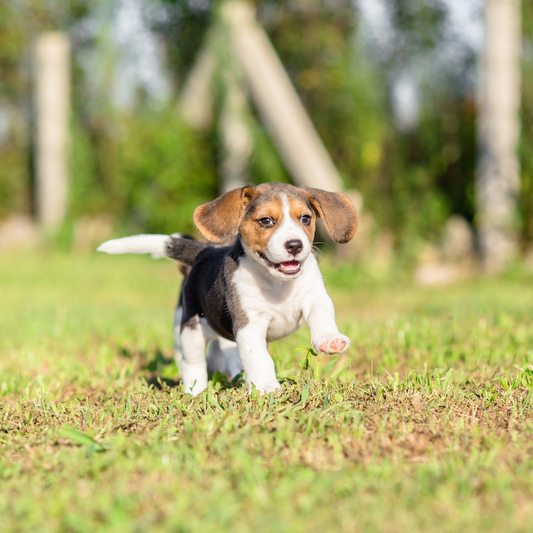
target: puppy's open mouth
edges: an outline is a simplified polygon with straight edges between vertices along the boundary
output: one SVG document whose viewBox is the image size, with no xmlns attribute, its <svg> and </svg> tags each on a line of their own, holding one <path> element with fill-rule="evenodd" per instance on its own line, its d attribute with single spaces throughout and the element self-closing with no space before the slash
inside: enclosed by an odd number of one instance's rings
<svg viewBox="0 0 533 533">
<path fill-rule="evenodd" d="M 278 263 L 275 263 L 269 260 L 262 252 L 258 252 L 258 254 L 265 262 L 268 266 L 286 275 L 294 275 L 300 272 L 301 267 L 301 263 L 297 261 L 290 261 Z"/>
</svg>

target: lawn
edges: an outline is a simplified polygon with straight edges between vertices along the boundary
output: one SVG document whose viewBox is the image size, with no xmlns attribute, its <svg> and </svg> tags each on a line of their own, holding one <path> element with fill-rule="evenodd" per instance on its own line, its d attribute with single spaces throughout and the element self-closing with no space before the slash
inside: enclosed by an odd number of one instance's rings
<svg viewBox="0 0 533 533">
<path fill-rule="evenodd" d="M 224 532 L 428 532 L 533 531 L 533 276 L 524 272 L 462 282 L 450 288 L 416 289 L 401 277 L 381 282 L 352 268 L 325 261 L 326 283 L 337 305 L 339 327 L 353 342 L 345 356 L 312 356 L 297 348 L 310 346 L 306 328 L 270 346 L 283 387 L 281 395 L 249 395 L 243 384 L 217 376 L 206 392 L 195 398 L 183 394 L 172 356 L 172 314 L 181 278 L 173 263 L 145 258 L 37 253 L 0 256 L 0 531 L 32 532 Z"/>
</svg>

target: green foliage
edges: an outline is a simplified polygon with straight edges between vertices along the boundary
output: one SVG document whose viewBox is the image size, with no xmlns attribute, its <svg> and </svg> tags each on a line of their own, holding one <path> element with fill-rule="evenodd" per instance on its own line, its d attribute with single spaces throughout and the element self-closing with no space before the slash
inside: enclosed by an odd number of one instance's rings
<svg viewBox="0 0 533 533">
<path fill-rule="evenodd" d="M 32 55 L 36 37 L 41 31 L 67 30 L 85 17 L 92 3 L 81 0 L 73 0 L 66 2 L 35 0 L 9 0 L 0 2 L 0 102 L 2 113 L 2 119 L 7 121 L 8 129 L 7 137 L 0 145 L 0 220 L 14 212 L 24 212 L 29 213 L 32 209 L 32 165 L 30 130 L 31 119 L 30 113 L 32 94 Z"/>
<path fill-rule="evenodd" d="M 0 145 L 0 220 L 15 212 L 29 212 L 31 204 L 29 190 L 29 161 L 25 152 L 17 141 L 9 141 Z"/>
<path fill-rule="evenodd" d="M 68 30 L 88 14 L 93 2 L 84 0 L 71 0 L 67 2 L 40 0 L 5 0 L 0 3 L 0 73 L 0 95 L 13 104 L 23 103 L 30 97 L 31 81 L 31 48 L 37 35 L 43 31 Z"/>
<path fill-rule="evenodd" d="M 269 182 L 275 182 L 290 183 L 290 179 L 270 138 L 267 133 L 258 121 L 253 121 L 251 127 L 254 145 L 250 168 L 250 177 L 252 182 L 257 184 Z"/>
<path fill-rule="evenodd" d="M 437 241 L 444 222 L 451 213 L 460 213 L 472 221 L 474 212 L 472 190 L 476 151 L 474 134 L 475 110 L 470 97 L 469 74 L 473 66 L 471 53 L 465 45 L 457 64 L 431 70 L 420 91 L 420 121 L 412 131 L 401 131 L 394 127 L 392 116 L 391 88 L 398 74 L 415 63 L 431 65 L 446 39 L 447 9 L 442 2 L 388 2 L 391 25 L 388 47 L 367 50 L 359 37 L 358 16 L 351 3 L 342 1 L 332 4 L 325 2 L 290 3 L 259 1 L 259 17 L 267 31 L 324 142 L 341 173 L 347 187 L 358 188 L 363 194 L 366 208 L 377 218 L 379 226 L 391 229 L 395 236 L 397 248 L 407 259 L 415 253 L 421 240 Z"/>
<path fill-rule="evenodd" d="M 391 27 L 387 45 L 369 51 L 372 60 L 380 66 L 384 84 L 388 87 L 389 102 L 392 87 L 398 76 L 407 73 L 418 83 L 418 120 L 414 125 L 402 130 L 390 124 L 384 139 L 383 157 L 380 177 L 375 182 L 374 197 L 378 200 L 375 210 L 381 223 L 393 229 L 397 247 L 408 254 L 416 251 L 416 244 L 420 239 L 435 242 L 439 237 L 446 218 L 453 213 L 462 214 L 469 222 L 474 220 L 473 185 L 477 152 L 475 137 L 476 109 L 473 94 L 472 80 L 475 76 L 474 50 L 454 35 L 453 46 L 454 61 L 442 60 L 443 49 L 450 46 L 450 32 L 449 7 L 440 0 L 406 2 L 392 0 L 387 4 L 390 9 Z"/>
<path fill-rule="evenodd" d="M 92 143 L 82 128 L 75 128 L 75 142 L 73 153 L 72 217 L 86 214 L 109 213 L 121 224 L 133 229 L 159 233 L 181 231 L 193 232 L 192 215 L 194 208 L 217 195 L 215 172 L 205 139 L 193 132 L 171 107 L 159 110 L 139 110 L 134 114 L 113 117 L 115 137 L 109 140 L 109 147 L 113 152 L 114 165 L 111 173 L 112 179 L 106 182 L 102 180 L 103 173 L 94 154 L 104 149 L 101 144 Z"/>
<path fill-rule="evenodd" d="M 98 166 L 97 150 L 92 141 L 89 130 L 83 127 L 78 120 L 74 119 L 71 129 L 71 137 L 70 170 L 72 174 L 70 192 L 70 211 L 73 218 L 84 214 L 91 215 L 97 214 L 108 208 L 109 199 L 100 178 Z"/>
<path fill-rule="evenodd" d="M 421 59 L 428 53 L 440 46 L 446 37 L 445 29 L 448 8 L 443 0 L 389 0 L 385 3 L 389 9 L 394 35 L 394 41 L 388 52 L 386 60 L 390 66 L 397 69 L 413 63 L 413 59 Z"/>
<path fill-rule="evenodd" d="M 472 101 L 444 92 L 423 102 L 418 127 L 413 131 L 401 133 L 390 131 L 384 163 L 387 177 L 375 183 L 374 195 L 379 201 L 373 210 L 383 225 L 393 224 L 398 246 L 405 254 L 414 253 L 420 240 L 432 242 L 438 241 L 441 231 L 448 216 L 452 213 L 462 214 L 468 221 L 473 221 L 475 212 L 473 191 L 477 148 L 475 140 L 475 108 Z M 436 114 L 434 108 L 436 99 L 440 112 Z"/>
<path fill-rule="evenodd" d="M 530 2 L 522 2 L 523 28 L 524 37 L 523 41 L 522 84 L 521 133 L 519 153 L 521 170 L 521 183 L 520 210 L 522 226 L 522 236 L 525 243 L 533 241 L 533 7 Z"/>
<path fill-rule="evenodd" d="M 213 21 L 214 8 L 219 1 L 195 2 L 184 0 L 148 0 L 146 6 L 148 10 L 153 9 L 157 11 L 162 9 L 163 16 L 156 17 L 153 28 L 164 40 L 168 55 L 169 63 L 171 67 L 170 72 L 178 86 L 183 82 L 190 68 L 193 64 L 206 32 L 209 26 Z"/>
<path fill-rule="evenodd" d="M 474 181 L 476 157 L 474 84 L 476 72 L 474 51 L 453 32 L 448 4 L 442 0 L 385 0 L 389 24 L 385 40 L 367 43 L 362 37 L 360 13 L 351 1 L 303 0 L 287 2 L 279 0 L 256 0 L 257 13 L 318 131 L 339 170 L 346 186 L 359 189 L 379 228 L 386 227 L 394 234 L 396 247 L 407 259 L 414 257 L 419 242 L 438 240 L 444 222 L 451 213 L 459 213 L 475 225 Z M 97 36 L 83 30 L 88 15 L 95 21 L 110 21 L 117 2 L 10 0 L 0 3 L 0 105 L 9 112 L 11 132 L 0 148 L 0 219 L 14 210 L 32 210 L 30 119 L 31 83 L 31 43 L 41 30 L 62 29 L 71 33 L 73 58 L 72 187 L 71 219 L 103 212 L 113 216 L 117 224 L 141 231 L 192 231 L 191 214 L 195 206 L 217 194 L 216 182 L 218 147 L 216 127 L 204 137 L 191 133 L 170 108 L 155 110 L 141 94 L 129 112 L 116 111 L 111 101 L 116 54 L 110 26 L 103 27 Z M 220 2 L 194 2 L 187 0 L 146 0 L 144 7 L 164 44 L 175 89 L 182 85 L 211 24 L 215 23 Z M 533 18 L 531 2 L 522 2 L 524 39 L 522 113 L 520 218 L 524 245 L 533 239 L 533 66 L 532 38 Z M 250 171 L 251 182 L 288 181 L 288 174 L 259 119 L 250 121 L 255 144 Z M 392 90 L 396 79 L 407 72 L 419 83 L 419 120 L 410 130 L 401 130 L 394 124 Z M 81 65 L 89 53 L 97 53 L 101 72 L 87 72 Z"/>
<path fill-rule="evenodd" d="M 192 214 L 197 206 L 210 200 L 218 194 L 215 169 L 209 164 L 213 162 L 207 148 L 199 136 L 195 134 L 173 113 L 166 110 L 158 114 L 152 112 L 147 116 L 132 117 L 121 125 L 124 132 L 124 136 L 118 147 L 119 155 L 118 181 L 119 185 L 118 197 L 124 200 L 124 214 L 130 214 L 132 221 L 149 232 L 158 232 L 193 231 Z"/>
</svg>

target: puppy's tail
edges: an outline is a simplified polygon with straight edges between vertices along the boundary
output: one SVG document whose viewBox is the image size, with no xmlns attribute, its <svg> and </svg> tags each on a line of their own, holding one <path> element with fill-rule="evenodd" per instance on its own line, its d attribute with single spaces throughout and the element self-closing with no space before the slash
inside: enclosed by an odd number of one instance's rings
<svg viewBox="0 0 533 533">
<path fill-rule="evenodd" d="M 198 254 L 206 248 L 210 247 L 209 244 L 200 242 L 187 235 L 175 234 L 171 235 L 151 234 L 143 234 L 111 240 L 106 242 L 99 246 L 96 250 L 110 254 L 125 254 L 129 253 L 138 254 L 151 254 L 153 258 L 160 258 L 164 257 L 178 261 L 188 266 L 192 266 L 194 263 Z"/>
</svg>

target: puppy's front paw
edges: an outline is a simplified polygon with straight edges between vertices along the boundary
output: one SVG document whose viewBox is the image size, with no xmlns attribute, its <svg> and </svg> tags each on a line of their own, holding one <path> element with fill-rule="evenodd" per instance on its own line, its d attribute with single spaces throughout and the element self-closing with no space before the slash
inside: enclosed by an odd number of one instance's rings
<svg viewBox="0 0 533 533">
<path fill-rule="evenodd" d="M 258 391 L 262 394 L 267 394 L 281 389 L 281 385 L 276 381 L 261 381 L 258 383 L 252 382 L 256 389 Z M 250 392 L 252 389 L 250 387 Z"/>
<path fill-rule="evenodd" d="M 346 336 L 339 333 L 334 334 L 326 335 L 320 337 L 315 341 L 312 342 L 314 349 L 322 353 L 332 354 L 335 353 L 343 353 L 347 350 L 350 345 L 350 339 Z"/>
</svg>

